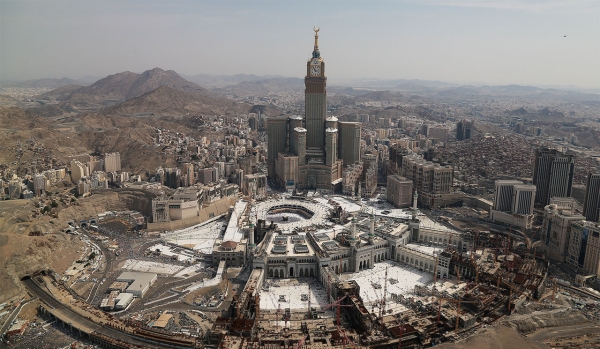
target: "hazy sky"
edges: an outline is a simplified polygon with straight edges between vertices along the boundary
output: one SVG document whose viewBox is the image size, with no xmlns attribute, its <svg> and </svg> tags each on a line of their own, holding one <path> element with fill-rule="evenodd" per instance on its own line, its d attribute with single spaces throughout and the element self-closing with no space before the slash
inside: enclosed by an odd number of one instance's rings
<svg viewBox="0 0 600 349">
<path fill-rule="evenodd" d="M 157 67 L 185 74 L 273 74 L 302 77 L 313 46 L 313 26 L 320 26 L 320 50 L 327 65 L 329 83 L 355 78 L 408 79 L 438 80 L 457 83 L 555 85 L 570 85 L 600 89 L 600 0 L 493 0 L 287 1 L 98 1 L 54 1 L 0 0 L 0 80 L 18 80 L 47 77 L 79 78 L 86 75 L 103 76 L 128 70 L 138 72 Z"/>
</svg>

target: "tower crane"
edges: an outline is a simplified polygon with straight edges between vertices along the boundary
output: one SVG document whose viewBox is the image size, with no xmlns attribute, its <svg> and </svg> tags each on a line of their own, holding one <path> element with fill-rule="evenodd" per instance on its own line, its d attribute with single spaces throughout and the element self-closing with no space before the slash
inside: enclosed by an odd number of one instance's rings
<svg viewBox="0 0 600 349">
<path fill-rule="evenodd" d="M 278 308 L 276 312 L 276 327 L 279 327 L 279 316 L 281 313 L 281 306 L 279 303 Z"/>
<path fill-rule="evenodd" d="M 345 296 L 336 301 L 336 302 L 326 305 L 322 310 L 326 310 L 333 307 L 337 307 L 336 314 L 336 325 L 339 326 L 341 325 L 340 316 L 341 318 L 341 307 L 352 307 L 352 305 L 349 305 L 341 304 L 341 301 L 347 297 Z"/>
<path fill-rule="evenodd" d="M 458 331 L 459 325 L 459 321 L 461 310 L 460 311 L 461 305 L 460 307 L 461 303 L 476 303 L 479 301 L 468 301 L 457 299 L 452 298 L 438 297 L 439 306 L 438 311 L 438 315 L 437 319 L 438 325 L 440 320 L 441 312 L 441 301 L 444 300 L 451 302 L 453 302 L 457 304 L 457 308 L 455 324 L 455 331 Z"/>
<path fill-rule="evenodd" d="M 305 341 L 308 337 L 308 334 L 304 336 L 298 343 L 295 349 L 300 349 L 302 345 L 303 345 Z"/>
<path fill-rule="evenodd" d="M 358 349 L 352 340 L 349 339 L 345 331 L 339 326 L 337 326 L 338 331 L 342 336 L 343 337 L 342 342 L 342 347 L 345 348 L 346 343 L 349 343 L 352 348 L 357 349 Z"/>
<path fill-rule="evenodd" d="M 399 334 L 398 349 L 401 349 L 402 345 L 402 337 L 404 330 L 404 325 L 402 320 L 398 320 L 399 330 Z M 438 321 L 439 323 L 439 320 Z"/>
</svg>

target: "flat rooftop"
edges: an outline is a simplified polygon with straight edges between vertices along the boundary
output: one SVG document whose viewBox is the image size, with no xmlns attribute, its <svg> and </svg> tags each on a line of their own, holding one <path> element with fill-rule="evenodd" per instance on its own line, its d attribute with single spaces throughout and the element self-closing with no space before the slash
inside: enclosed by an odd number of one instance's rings
<svg viewBox="0 0 600 349">
<path fill-rule="evenodd" d="M 270 287 L 264 287 L 260 292 L 260 309 L 274 312 L 281 307 L 282 313 L 285 308 L 290 308 L 291 311 L 308 311 L 308 297 L 304 301 L 302 295 L 306 295 L 310 297 L 310 305 L 320 311 L 329 304 L 326 289 L 314 278 L 292 278 L 288 279 L 268 279 L 267 285 Z"/>
<path fill-rule="evenodd" d="M 300 234 L 288 235 L 275 235 L 268 245 L 266 250 L 269 255 L 303 256 L 314 255 L 314 251 L 310 245 L 305 243 L 306 239 L 306 233 L 298 233 Z"/>
<path fill-rule="evenodd" d="M 123 272 L 116 280 L 118 281 L 131 282 L 131 285 L 127 289 L 127 291 L 142 291 L 147 285 L 151 284 L 153 280 L 158 276 L 154 273 L 136 272 Z"/>
<path fill-rule="evenodd" d="M 412 293 L 415 285 L 423 286 L 431 283 L 433 279 L 433 275 L 413 268 L 407 267 L 391 261 L 382 262 L 374 264 L 374 268 L 365 270 L 355 273 L 347 273 L 339 276 L 341 281 L 355 280 L 360 287 L 360 294 L 368 310 L 371 311 L 372 306 L 376 305 L 377 301 L 382 298 L 383 294 L 386 266 L 388 270 L 387 292 L 385 296 L 388 305 L 391 305 L 386 309 L 392 309 L 393 312 L 399 312 L 406 308 L 392 302 L 392 294 L 401 295 L 408 295 Z M 391 279 L 398 281 L 392 284 Z"/>
</svg>

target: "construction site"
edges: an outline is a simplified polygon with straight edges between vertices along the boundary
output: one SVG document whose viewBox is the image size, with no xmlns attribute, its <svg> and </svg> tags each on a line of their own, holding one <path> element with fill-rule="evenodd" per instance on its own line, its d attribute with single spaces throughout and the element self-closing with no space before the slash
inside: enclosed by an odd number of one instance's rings
<svg viewBox="0 0 600 349">
<path fill-rule="evenodd" d="M 361 286 L 354 280 L 343 281 L 331 267 L 323 267 L 318 271 L 326 281 L 318 290 L 326 294 L 327 302 L 316 302 L 310 288 L 314 283 L 310 280 L 299 280 L 299 286 L 305 284 L 305 288 L 297 287 L 301 293 L 295 295 L 305 300 L 301 309 L 289 299 L 285 291 L 277 289 L 275 293 L 281 293 L 277 308 L 260 306 L 267 287 L 273 288 L 264 277 L 264 270 L 258 269 L 253 270 L 247 284 L 240 295 L 233 302 L 229 313 L 217 319 L 207 347 L 222 348 L 230 347 L 243 348 L 324 348 L 337 347 L 376 348 L 419 348 L 455 340 L 474 329 L 497 322 L 500 318 L 511 314 L 528 300 L 535 301 L 545 294 L 546 285 L 555 283 L 546 279 L 548 264 L 544 259 L 527 252 L 512 251 L 508 239 L 497 238 L 489 240 L 501 243 L 498 247 L 479 246 L 478 251 L 469 251 L 468 256 L 447 248 L 440 254 L 449 257 L 452 271 L 449 278 L 441 280 L 434 279 L 431 283 L 421 286 L 415 285 L 408 293 L 400 294 L 390 292 L 390 287 L 402 282 L 391 277 L 391 267 L 386 268 L 383 283 L 370 285 L 375 289 L 379 288 L 381 297 L 368 306 L 361 295 Z M 550 286 L 553 298 L 555 290 Z"/>
<path fill-rule="evenodd" d="M 254 348 L 258 349 L 345 348 L 420 348 L 466 340 L 475 333 L 500 324 L 516 312 L 537 309 L 558 315 L 557 310 L 571 307 L 572 293 L 598 301 L 600 297 L 574 288 L 549 275 L 550 262 L 529 243 L 509 232 L 471 230 L 457 231 L 438 225 L 414 208 L 389 214 L 360 206 L 351 213 L 334 199 L 291 198 L 262 202 L 258 207 L 251 202 L 236 206 L 227 218 L 229 223 L 214 221 L 224 232 L 214 241 L 211 270 L 219 266 L 212 278 L 190 283 L 185 278 L 166 288 L 175 278 L 188 270 L 161 271 L 157 283 L 162 293 L 155 293 L 153 268 L 118 276 L 116 286 L 128 292 L 136 291 L 135 300 L 119 313 L 104 312 L 75 292 L 53 271 L 43 271 L 23 277 L 23 282 L 31 296 L 40 298 L 39 312 L 64 324 L 83 337 L 106 348 Z M 562 321 L 585 322 L 596 317 L 561 313 Z M 135 281 L 136 290 L 128 290 L 126 280 L 152 276 L 146 287 Z M 168 247 L 149 241 L 140 244 L 157 253 Z M 526 324 L 516 324 L 514 328 L 527 333 Z M 277 224 L 267 219 L 270 215 L 279 217 Z M 203 270 L 199 263 L 188 268 Z"/>
</svg>

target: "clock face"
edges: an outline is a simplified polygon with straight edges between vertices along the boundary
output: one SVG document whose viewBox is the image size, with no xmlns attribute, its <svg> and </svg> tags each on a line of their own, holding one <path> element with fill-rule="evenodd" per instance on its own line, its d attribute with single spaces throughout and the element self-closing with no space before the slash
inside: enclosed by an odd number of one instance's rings
<svg viewBox="0 0 600 349">
<path fill-rule="evenodd" d="M 311 76 L 320 76 L 321 71 L 321 67 L 318 65 L 314 65 L 312 66 L 311 67 L 311 71 L 310 69 Z"/>
</svg>

